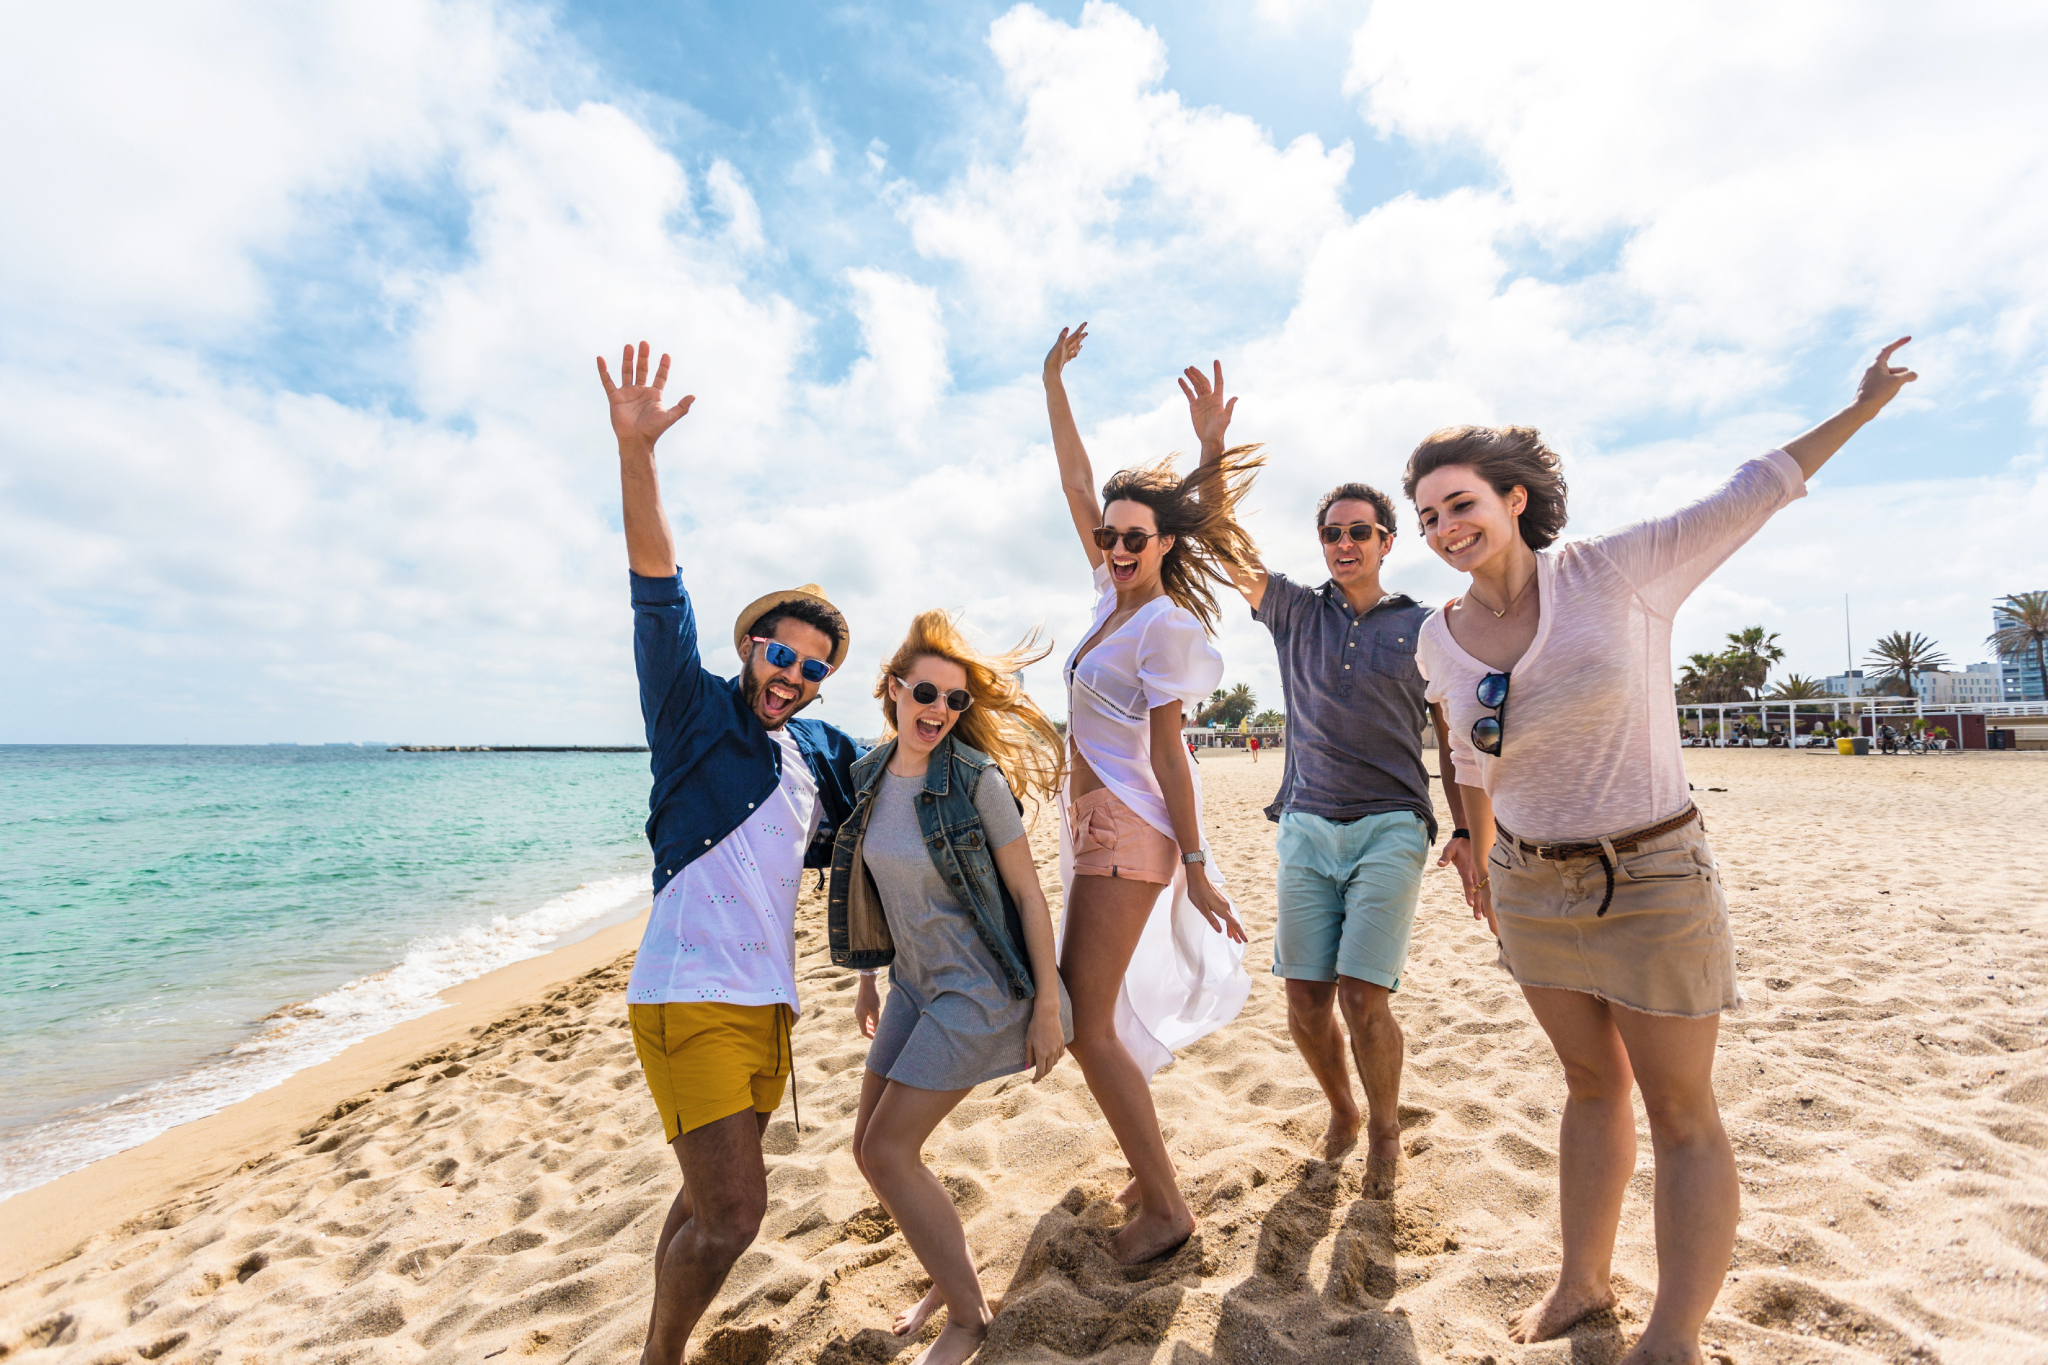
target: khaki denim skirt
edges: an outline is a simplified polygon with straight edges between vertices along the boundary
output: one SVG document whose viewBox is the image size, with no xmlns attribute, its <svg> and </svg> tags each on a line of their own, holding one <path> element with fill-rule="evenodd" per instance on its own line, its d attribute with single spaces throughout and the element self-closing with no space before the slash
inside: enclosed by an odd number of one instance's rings
<svg viewBox="0 0 2048 1365">
<path fill-rule="evenodd" d="M 1744 999 L 1736 980 L 1734 945 L 1719 870 L 1698 820 L 1613 856 L 1613 898 L 1604 917 L 1597 914 L 1608 886 L 1599 855 L 1552 861 L 1525 854 L 1504 839 L 1496 842 L 1488 860 L 1502 964 L 1521 986 L 1579 991 L 1639 1012 L 1689 1018 L 1704 1018 L 1738 1007 Z"/>
</svg>

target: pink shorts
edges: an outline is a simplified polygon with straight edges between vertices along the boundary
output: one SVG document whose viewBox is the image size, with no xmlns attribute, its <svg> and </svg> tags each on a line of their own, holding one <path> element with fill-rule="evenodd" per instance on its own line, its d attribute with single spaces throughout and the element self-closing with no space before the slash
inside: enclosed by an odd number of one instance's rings
<svg viewBox="0 0 2048 1365">
<path fill-rule="evenodd" d="M 1181 850 L 1177 844 L 1130 809 L 1105 787 L 1075 798 L 1068 811 L 1073 849 L 1075 874 L 1116 877 L 1165 885 L 1171 883 L 1179 866 Z"/>
</svg>

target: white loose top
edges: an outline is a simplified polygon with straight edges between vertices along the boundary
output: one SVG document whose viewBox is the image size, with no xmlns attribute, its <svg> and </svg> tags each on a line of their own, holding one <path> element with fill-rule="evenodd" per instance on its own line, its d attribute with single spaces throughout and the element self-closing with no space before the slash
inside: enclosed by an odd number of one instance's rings
<svg viewBox="0 0 2048 1365">
<path fill-rule="evenodd" d="M 1176 837 L 1150 758 L 1150 709 L 1177 699 L 1190 710 L 1211 695 L 1223 676 L 1222 658 L 1197 617 L 1163 596 L 1148 603 L 1096 645 L 1077 666 L 1071 654 L 1067 661 L 1070 740 L 1115 798 L 1171 840 Z M 1151 914 L 1127 970 L 1116 1008 L 1117 1035 L 1148 1078 L 1173 1060 L 1174 1053 L 1234 1019 L 1249 996 L 1250 981 L 1243 965 L 1244 947 L 1212 929 L 1188 896 L 1183 868 L 1166 891 L 1166 913 Z M 1070 788 L 1061 794 L 1060 871 L 1066 907 L 1073 906 L 1074 875 Z M 1100 597 L 1075 653 L 1093 637 L 1116 608 L 1116 591 L 1106 563 L 1094 575 Z M 1199 822 L 1203 802 L 1199 770 L 1178 743 L 1174 753 L 1188 763 Z M 1211 857 L 1209 881 L 1221 892 L 1225 878 Z M 1060 947 L 1063 955 L 1068 918 L 1063 912 Z M 1204 827 L 1201 847 L 1210 849 Z"/>
<path fill-rule="evenodd" d="M 779 785 L 741 825 L 670 880 L 657 896 L 627 985 L 629 1003 L 720 1002 L 744 1005 L 786 1004 L 800 1014 L 794 970 L 794 921 L 804 858 L 819 819 L 816 783 L 792 735 L 780 728 L 769 732 L 782 751 Z"/>
<path fill-rule="evenodd" d="M 1495 671 L 1466 652 L 1453 638 L 1441 609 L 1424 621 L 1416 657 L 1430 702 L 1445 704 L 1457 782 L 1486 790 L 1501 825 L 1520 837 L 1539 842 L 1590 840 L 1656 823 L 1683 810 L 1691 798 L 1682 760 L 1671 670 L 1671 618 L 1693 591 L 1780 508 L 1806 493 L 1797 463 L 1780 449 L 1745 463 L 1721 489 L 1668 516 L 1536 553 L 1540 623 L 1529 649 L 1510 672 L 1501 755 L 1482 754 L 1470 741 L 1471 726 L 1487 712 L 1474 695 L 1480 679 Z"/>
</svg>

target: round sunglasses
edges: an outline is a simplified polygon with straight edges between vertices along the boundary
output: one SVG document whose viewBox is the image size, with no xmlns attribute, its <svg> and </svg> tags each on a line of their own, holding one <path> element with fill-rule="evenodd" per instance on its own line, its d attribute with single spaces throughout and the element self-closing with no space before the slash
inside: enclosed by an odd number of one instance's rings
<svg viewBox="0 0 2048 1365">
<path fill-rule="evenodd" d="M 834 671 L 832 665 L 822 660 L 802 657 L 791 647 L 781 642 L 761 637 L 749 637 L 756 643 L 764 646 L 764 656 L 772 668 L 783 669 L 802 659 L 801 675 L 807 682 L 820 683 Z"/>
<path fill-rule="evenodd" d="M 942 695 L 936 685 L 928 681 L 921 681 L 914 685 L 908 685 L 901 679 L 897 679 L 898 686 L 909 686 L 910 695 L 918 705 L 929 706 Z M 966 711 L 973 703 L 973 696 L 964 689 L 953 689 L 943 694 L 948 709 L 956 713 Z"/>
<path fill-rule="evenodd" d="M 1470 733 L 1471 740 L 1476 749 L 1491 756 L 1500 756 L 1504 737 L 1505 704 L 1509 688 L 1509 677 L 1506 673 L 1494 672 L 1482 677 L 1474 690 L 1479 704 L 1495 713 L 1481 717 L 1473 723 Z"/>
</svg>

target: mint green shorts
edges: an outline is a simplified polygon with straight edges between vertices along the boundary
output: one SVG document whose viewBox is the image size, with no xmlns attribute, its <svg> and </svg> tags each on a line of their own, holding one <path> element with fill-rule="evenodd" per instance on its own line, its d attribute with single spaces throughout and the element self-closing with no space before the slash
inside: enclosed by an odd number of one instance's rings
<svg viewBox="0 0 2048 1365">
<path fill-rule="evenodd" d="M 1274 974 L 1286 978 L 1332 983 L 1341 975 L 1396 990 L 1405 965 L 1428 848 L 1426 825 L 1418 814 L 1403 810 L 1367 816 L 1346 824 L 1292 811 L 1282 815 L 1278 840 L 1279 863 Z"/>
</svg>

